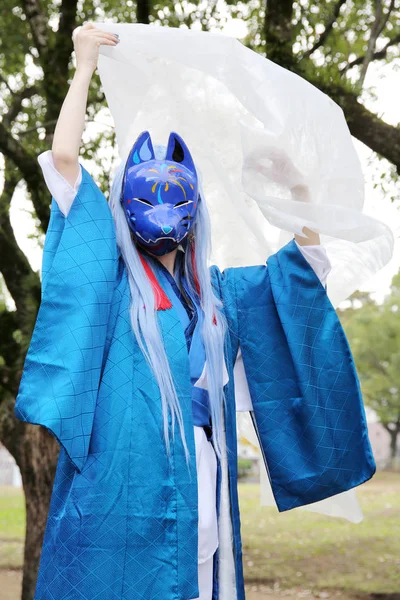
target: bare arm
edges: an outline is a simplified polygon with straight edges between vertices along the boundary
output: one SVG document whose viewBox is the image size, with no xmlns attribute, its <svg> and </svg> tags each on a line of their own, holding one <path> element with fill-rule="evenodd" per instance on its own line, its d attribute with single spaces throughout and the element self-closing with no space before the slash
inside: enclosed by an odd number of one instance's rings
<svg viewBox="0 0 400 600">
<path fill-rule="evenodd" d="M 88 23 L 78 29 L 74 37 L 74 46 L 77 62 L 77 67 L 69 89 L 62 106 L 54 133 L 52 148 L 54 166 L 69 183 L 73 186 L 79 173 L 79 150 L 85 123 L 85 117 L 89 86 L 94 71 L 97 65 L 100 44 L 116 46 L 119 40 L 114 34 L 102 31 Z"/>
</svg>

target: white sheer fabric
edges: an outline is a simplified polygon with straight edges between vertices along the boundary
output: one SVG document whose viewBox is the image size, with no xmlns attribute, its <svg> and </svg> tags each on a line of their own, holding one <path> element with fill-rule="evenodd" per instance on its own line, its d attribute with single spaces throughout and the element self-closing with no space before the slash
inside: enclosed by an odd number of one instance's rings
<svg viewBox="0 0 400 600">
<path fill-rule="evenodd" d="M 80 170 L 73 187 L 55 168 L 51 149 L 38 155 L 38 160 L 41 167 L 46 184 L 50 192 L 57 202 L 58 206 L 65 216 L 68 214 L 79 187 L 82 177 L 82 171 Z M 299 249 L 310 264 L 320 279 L 322 283 L 325 287 L 328 274 L 330 273 L 331 265 L 326 250 L 322 245 L 302 246 L 298 244 Z M 226 368 L 224 364 L 224 371 L 226 377 Z M 206 375 L 203 373 L 200 380 Z"/>
<path fill-rule="evenodd" d="M 170 130 L 175 130 L 185 139 L 202 174 L 205 196 L 211 209 L 214 243 L 213 261 L 221 267 L 261 263 L 306 225 L 322 234 L 321 240 L 328 253 L 332 267 L 329 282 L 328 295 L 335 306 L 386 264 L 392 255 L 393 235 L 386 225 L 363 214 L 364 182 L 360 164 L 341 108 L 326 95 L 303 79 L 245 47 L 235 39 L 216 33 L 134 24 L 96 23 L 99 28 L 120 34 L 120 43 L 114 48 L 102 46 L 100 50 L 99 71 L 108 104 L 114 120 L 121 158 L 126 157 L 137 135 L 144 130 L 149 130 L 155 143 L 166 143 Z M 293 198 L 290 188 L 300 182 L 308 188 L 310 202 L 303 202 Z"/>
</svg>

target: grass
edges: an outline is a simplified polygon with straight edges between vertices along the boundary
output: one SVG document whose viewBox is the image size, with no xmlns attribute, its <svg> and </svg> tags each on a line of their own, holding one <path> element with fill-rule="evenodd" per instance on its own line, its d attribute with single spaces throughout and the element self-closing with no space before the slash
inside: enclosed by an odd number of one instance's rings
<svg viewBox="0 0 400 600">
<path fill-rule="evenodd" d="M 357 495 L 364 514 L 364 520 L 357 525 L 341 519 L 334 519 L 301 510 L 278 513 L 276 509 L 259 506 L 259 490 L 257 484 L 242 484 L 239 489 L 241 512 L 244 572 L 246 581 L 263 582 L 285 588 L 300 586 L 311 590 L 328 589 L 339 589 L 351 594 L 364 593 L 397 593 L 400 588 L 400 473 L 378 473 L 369 481 L 357 488 Z"/>
<path fill-rule="evenodd" d="M 10 486 L 0 486 L 0 568 L 21 568 L 23 560 L 23 540 L 25 533 L 25 506 L 24 497 L 21 489 Z"/>
<path fill-rule="evenodd" d="M 257 484 L 241 483 L 239 489 L 242 530 L 243 558 L 246 583 L 264 583 L 282 589 L 297 587 L 312 590 L 341 590 L 349 595 L 378 593 L 383 594 L 398 593 L 400 586 L 400 473 L 385 473 L 379 472 L 370 481 L 357 488 L 357 495 L 364 513 L 364 521 L 359 524 L 353 524 L 341 519 L 334 519 L 301 510 L 278 513 L 276 509 L 259 505 L 259 489 Z M 25 528 L 25 511 L 23 495 L 21 489 L 5 486 L 0 488 L 0 568 L 21 568 L 23 557 L 23 540 Z"/>
</svg>

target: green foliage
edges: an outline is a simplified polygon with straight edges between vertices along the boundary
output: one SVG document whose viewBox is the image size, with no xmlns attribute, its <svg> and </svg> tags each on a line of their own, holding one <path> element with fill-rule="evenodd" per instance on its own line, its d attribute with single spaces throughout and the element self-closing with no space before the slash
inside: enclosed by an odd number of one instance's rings
<svg viewBox="0 0 400 600">
<path fill-rule="evenodd" d="M 238 458 L 238 477 L 239 479 L 243 478 L 247 476 L 251 470 L 253 465 L 253 461 L 249 459 L 243 458 Z"/>
<path fill-rule="evenodd" d="M 393 278 L 390 293 L 380 306 L 369 298 L 368 299 L 359 294 L 357 300 L 362 302 L 361 308 L 352 307 L 344 311 L 342 321 L 352 349 L 361 383 L 364 398 L 368 406 L 375 410 L 381 422 L 385 425 L 395 425 L 400 424 L 400 320 L 399 316 L 400 306 L 400 273 Z"/>
<path fill-rule="evenodd" d="M 4 280 L 2 276 L 0 276 L 0 313 L 4 311 L 6 307 L 5 300 L 5 296 L 6 292 L 5 287 Z"/>
<path fill-rule="evenodd" d="M 26 56 L 30 54 L 29 26 L 21 8 L 17 6 L 14 0 L 2 0 L 0 16 L 0 27 L 2 34 L 0 37 L 0 71 L 3 77 L 11 75 L 20 80 L 25 76 L 25 66 Z"/>
<path fill-rule="evenodd" d="M 192 0 L 139 1 L 129 0 L 80 0 L 74 14 L 74 1 L 46 0 L 2 0 L 0 15 L 0 150 L 25 181 L 33 202 L 39 239 L 46 228 L 49 199 L 35 160 L 39 153 L 50 147 L 56 120 L 74 70 L 70 35 L 73 27 L 87 21 L 137 22 L 137 14 L 153 25 L 221 30 L 231 16 L 246 21 L 248 33 L 242 43 L 264 55 L 269 35 L 276 38 L 278 50 L 282 47 L 294 72 L 319 84 L 329 94 L 335 87 L 335 101 L 342 104 L 341 90 L 356 88 L 361 65 L 347 69 L 349 62 L 365 53 L 373 19 L 374 2 L 357 0 L 344 3 L 334 24 L 329 25 L 337 0 L 323 0 L 317 4 L 304 0 L 293 1 L 293 23 L 284 23 L 290 34 L 280 44 L 279 31 L 269 31 L 266 10 L 273 4 L 276 12 L 289 4 L 260 0 L 228 0 L 224 2 Z M 399 332 L 395 313 L 400 302 L 397 280 L 393 288 L 393 302 L 378 308 L 365 301 L 365 308 L 355 311 L 348 323 L 367 401 L 376 409 L 382 420 L 399 419 L 400 357 L 396 349 Z M 40 290 L 37 274 L 29 272 L 21 259 L 12 287 L 15 297 L 19 289 L 18 310 L 8 310 L 0 287 L 0 437 L 16 449 L 18 444 L 30 445 L 29 437 L 22 438 L 22 428 L 13 427 L 9 399 L 16 394 L 19 376 L 39 303 Z M 93 166 L 92 172 L 106 194 L 109 187 L 110 166 L 115 154 L 115 136 L 112 128 L 100 128 L 82 145 L 81 156 Z M 379 34 L 377 49 L 393 42 L 381 62 L 388 63 L 399 57 L 399 44 L 394 43 L 400 32 L 400 8 L 396 5 L 391 16 Z M 392 132 L 393 144 L 379 145 L 381 124 L 377 118 L 369 124 L 375 143 L 370 146 L 400 168 L 396 152 L 398 138 Z M 97 75 L 91 85 L 87 114 L 88 122 L 99 121 L 106 103 Z M 29 563 L 26 573 L 36 569 L 34 548 L 26 548 L 25 555 Z M 2 195 L 2 216 L 6 221 L 11 193 Z M 248 472 L 252 461 L 239 462 L 239 473 Z M 8 525 L 9 515 L 0 504 L 0 521 Z M 14 565 L 13 550 L 7 546 L 7 565 Z M 25 595 L 32 594 L 33 580 L 24 582 Z M 327 34 L 318 48 L 310 52 L 328 26 Z M 295 565 L 300 572 L 314 562 L 307 559 L 305 564 Z M 30 480 L 38 464 L 26 462 L 25 469 L 32 469 Z M 293 549 L 288 546 L 290 556 L 284 558 L 285 565 L 291 563 Z M 28 486 L 27 502 L 37 501 Z M 389 582 L 387 590 L 393 591 L 388 571 L 384 578 Z M 277 51 L 275 58 L 276 63 L 284 64 Z M 267 542 L 262 530 L 262 547 Z M 42 44 L 36 44 L 38 30 Z M 308 522 L 306 526 L 300 535 L 308 533 Z M 355 562 L 346 557 L 346 566 Z M 295 513 L 296 522 L 304 522 Z M 23 559 L 19 547 L 18 562 Z M 385 12 L 390 1 L 384 0 Z M 30 19 L 27 7 L 33 9 Z M 380 185 L 388 185 L 385 178 Z M 16 246 L 14 256 L 20 254 Z M 332 547 L 326 546 L 330 556 Z M 389 180 L 395 173 L 388 173 Z M 358 548 L 354 555 L 358 559 Z"/>
<path fill-rule="evenodd" d="M 230 18 L 242 19 L 247 24 L 248 34 L 242 42 L 259 53 L 265 53 L 269 11 L 274 8 L 276 17 L 280 9 L 279 3 L 260 0 L 228 0 L 224 2 L 192 0 L 189 4 L 184 0 L 160 0 L 146 3 L 129 0 L 122 3 L 115 0 L 83 0 L 77 3 L 76 16 L 73 12 L 74 3 L 62 3 L 58 0 L 41 0 L 31 21 L 25 7 L 36 4 L 3 0 L 0 15 L 0 106 L 4 118 L 5 134 L 1 146 L 9 163 L 16 164 L 13 144 L 16 140 L 25 159 L 35 159 L 39 153 L 49 148 L 58 112 L 74 69 L 73 57 L 67 58 L 71 47 L 70 30 L 85 21 L 137 22 L 137 7 L 148 8 L 148 21 L 156 26 L 193 27 L 214 31 L 222 28 Z M 340 89 L 351 88 L 357 81 L 360 65 L 347 70 L 348 63 L 365 54 L 375 16 L 376 2 L 356 0 L 344 2 L 334 19 L 337 2 L 325 0 L 316 4 L 303 0 L 299 0 L 292 3 L 292 21 L 287 24 L 291 34 L 288 43 L 296 65 L 294 69 L 305 78 L 318 79 L 329 91 L 329 85 L 341 85 Z M 111 163 L 116 157 L 115 134 L 112 128 L 98 127 L 82 146 L 81 156 L 93 166 L 92 172 L 104 191 L 108 194 Z M 101 112 L 106 106 L 99 79 L 96 75 L 91 84 L 87 113 L 87 122 L 101 121 Z M 375 48 L 382 48 L 400 35 L 400 8 L 395 6 L 391 15 L 382 25 Z M 392 385 L 384 390 L 382 381 L 377 375 L 374 379 L 364 376 L 364 385 L 368 385 L 367 396 L 375 396 L 378 392 L 384 396 L 389 407 L 397 396 L 397 385 Z M 377 185 L 385 192 L 395 176 L 394 167 L 386 172 Z M 399 44 L 393 44 L 383 58 L 382 63 L 393 61 L 399 55 Z M 49 204 L 47 191 L 44 185 L 38 192 L 45 213 Z M 39 242 L 45 229 L 46 219 L 44 214 L 36 222 Z M 41 48 L 36 43 L 38 22 L 39 29 L 47 44 Z M 31 323 L 33 316 L 29 314 L 32 308 L 28 300 L 25 313 Z M 62 32 L 69 18 L 70 29 Z M 389 3 L 385 2 L 383 12 L 387 13 Z M 27 299 L 35 294 L 26 290 Z M 36 197 L 36 212 L 40 203 Z M 57 69 L 57 61 L 64 66 Z M 38 167 L 38 181 L 41 181 Z"/>
<path fill-rule="evenodd" d="M 351 60 L 365 52 L 374 15 L 374 3 L 357 0 L 343 5 L 323 44 L 308 58 L 304 58 L 305 53 L 313 47 L 332 18 L 335 2 L 327 0 L 315 4 L 304 1 L 293 2 L 293 51 L 299 70 L 305 77 L 312 73 L 327 82 L 339 82 L 343 85 L 348 86 L 351 81 L 341 73 L 341 69 Z M 24 12 L 22 3 L 3 0 L 0 18 L 0 30 L 5 33 L 0 38 L 0 105 L 6 111 L 13 99 L 14 94 L 28 85 L 36 84 L 37 93 L 23 101 L 22 109 L 13 125 L 12 132 L 20 138 L 27 152 L 34 156 L 49 147 L 49 138 L 45 139 L 46 115 L 48 111 L 43 75 L 43 64 L 33 42 L 28 20 Z M 204 30 L 221 29 L 230 17 L 244 19 L 248 28 L 248 34 L 242 42 L 257 51 L 265 53 L 265 3 L 261 0 L 227 0 L 223 3 L 214 1 L 206 3 L 196 0 L 190 2 L 166 0 L 149 2 L 149 19 L 152 24 L 176 27 L 200 27 Z M 116 0 L 85 0 L 77 6 L 76 22 L 112 20 L 116 22 L 136 22 L 136 3 L 132 0 L 121 3 Z M 61 6 L 59 0 L 44 0 L 39 4 L 47 22 L 49 54 L 54 48 L 57 40 Z M 83 157 L 97 161 L 100 166 L 104 166 L 99 149 L 105 145 L 111 147 L 113 136 L 101 133 L 83 149 Z M 379 37 L 379 47 L 399 34 L 400 11 L 395 9 Z M 101 94 L 99 78 L 94 78 L 87 118 L 91 121 L 106 102 Z M 394 44 L 382 61 L 389 62 L 399 55 L 399 44 Z M 65 75 L 54 71 L 53 75 L 57 86 L 57 78 Z M 350 71 L 355 80 L 358 66 Z M 46 129 L 51 131 L 56 123 L 47 124 Z M 74 67 L 71 59 L 69 76 Z M 103 184 L 108 185 L 106 176 Z M 389 180 L 395 173 L 389 173 Z"/>
</svg>

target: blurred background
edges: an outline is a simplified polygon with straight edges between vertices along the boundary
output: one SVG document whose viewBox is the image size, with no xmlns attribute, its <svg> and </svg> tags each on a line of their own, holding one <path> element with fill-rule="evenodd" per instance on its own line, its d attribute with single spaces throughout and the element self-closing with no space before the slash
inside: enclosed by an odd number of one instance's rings
<svg viewBox="0 0 400 600">
<path fill-rule="evenodd" d="M 0 15 L 0 503 L 0 600 L 33 600 L 39 558 L 59 448 L 47 430 L 17 421 L 12 412 L 22 369 L 40 301 L 40 267 L 44 237 L 49 219 L 50 200 L 36 156 L 51 146 L 54 127 L 74 69 L 72 29 L 86 21 L 138 22 L 219 32 L 238 38 L 243 44 L 308 80 L 341 105 L 362 163 L 366 186 L 365 212 L 389 223 L 396 234 L 394 258 L 382 271 L 338 308 L 359 371 L 369 424 L 369 434 L 379 472 L 356 490 L 365 518 L 360 524 L 303 512 L 277 513 L 276 509 L 259 505 L 258 471 L 262 462 L 257 450 L 244 437 L 239 439 L 240 501 L 247 600 L 275 599 L 281 596 L 354 599 L 359 598 L 400 600 L 400 317 L 399 181 L 400 165 L 400 6 L 397 0 L 327 0 L 320 2 L 284 0 L 173 1 L 169 2 L 98 0 L 2 0 Z M 97 75 L 91 86 L 81 160 L 107 193 L 110 170 L 117 156 L 113 127 Z"/>
</svg>

